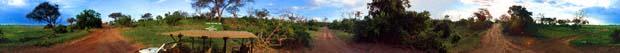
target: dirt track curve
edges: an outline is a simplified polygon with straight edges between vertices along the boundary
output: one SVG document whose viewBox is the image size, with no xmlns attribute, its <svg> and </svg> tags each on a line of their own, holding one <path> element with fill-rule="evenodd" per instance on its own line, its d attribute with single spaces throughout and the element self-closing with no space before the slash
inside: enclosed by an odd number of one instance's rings
<svg viewBox="0 0 620 53">
<path fill-rule="evenodd" d="M 505 38 L 502 32 L 501 24 L 494 24 L 492 28 L 488 29 L 488 31 L 486 31 L 486 34 L 482 36 L 480 42 L 481 40 L 480 48 L 473 50 L 472 53 L 533 53 L 533 51 L 529 50 L 528 49 L 518 45 L 516 45 L 510 41 L 511 40 Z"/>
<path fill-rule="evenodd" d="M 317 36 L 316 34 L 312 44 L 314 46 L 309 50 L 298 52 L 292 52 L 295 53 L 420 53 L 420 51 L 415 50 L 411 49 L 399 48 L 399 46 L 395 46 L 391 45 L 376 43 L 357 43 L 345 41 L 344 40 L 337 37 L 334 34 L 330 29 L 326 27 L 322 27 L 319 31 L 318 29 Z"/>
<path fill-rule="evenodd" d="M 134 53 L 141 48 L 145 47 L 145 46 L 138 43 L 133 42 L 128 39 L 124 38 L 124 36 L 122 36 L 119 28 L 113 27 L 104 26 L 104 28 L 92 32 L 88 35 L 83 38 L 76 40 L 73 41 L 68 43 L 56 45 L 49 48 L 36 48 L 26 49 L 19 51 L 16 52 L 18 53 Z"/>
</svg>

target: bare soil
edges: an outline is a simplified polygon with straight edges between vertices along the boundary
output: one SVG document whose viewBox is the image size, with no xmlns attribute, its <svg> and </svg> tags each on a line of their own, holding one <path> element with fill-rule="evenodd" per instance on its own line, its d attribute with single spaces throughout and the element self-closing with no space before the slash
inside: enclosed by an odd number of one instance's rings
<svg viewBox="0 0 620 53">
<path fill-rule="evenodd" d="M 323 27 L 318 31 L 318 35 L 316 36 L 315 37 L 312 48 L 297 52 L 292 52 L 295 53 L 301 53 L 299 52 L 306 53 L 419 53 L 422 51 L 418 51 L 413 49 L 407 49 L 402 47 L 385 44 L 375 43 L 356 43 L 352 42 L 344 41 L 335 36 L 331 30 L 326 27 Z"/>
<path fill-rule="evenodd" d="M 39 47 L 22 49 L 13 51 L 8 53 L 133 53 L 137 52 L 140 48 L 145 48 L 146 46 L 140 44 L 135 42 L 133 42 L 121 35 L 120 31 L 121 29 L 115 27 L 103 26 L 105 27 L 99 30 L 96 30 L 90 33 L 90 34 L 83 38 L 66 43 L 52 46 L 53 47 L 46 48 L 48 47 Z"/>
<path fill-rule="evenodd" d="M 475 49 L 470 53 L 593 53 L 591 52 L 598 53 L 607 53 L 607 51 L 611 52 L 616 51 L 620 51 L 618 48 L 612 47 L 589 47 L 577 48 L 571 45 L 570 46 L 570 41 L 582 36 L 591 35 L 597 33 L 603 32 L 609 30 L 602 30 L 588 33 L 580 34 L 576 34 L 568 36 L 543 40 L 537 40 L 533 37 L 514 37 L 506 36 L 502 34 L 501 25 L 499 24 L 494 24 L 492 28 L 487 31 L 485 35 L 481 37 L 481 42 L 480 46 L 476 49 Z M 516 41 L 523 41 L 523 43 L 521 44 L 516 44 L 520 42 L 513 42 Z M 512 38 L 514 39 L 509 39 Z"/>
</svg>

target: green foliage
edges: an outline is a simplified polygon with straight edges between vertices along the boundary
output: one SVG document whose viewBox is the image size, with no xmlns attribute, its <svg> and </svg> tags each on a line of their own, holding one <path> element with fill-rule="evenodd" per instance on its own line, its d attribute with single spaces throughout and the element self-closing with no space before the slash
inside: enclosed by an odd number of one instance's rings
<svg viewBox="0 0 620 53">
<path fill-rule="evenodd" d="M 620 44 L 620 29 L 616 29 L 614 30 L 613 31 L 609 36 L 612 38 L 612 43 L 618 44 L 619 42 Z"/>
<path fill-rule="evenodd" d="M 77 20 L 77 21 L 76 25 L 72 25 L 72 27 L 70 28 L 75 29 L 81 29 L 96 28 L 101 28 L 102 22 L 100 18 L 100 13 L 93 11 L 95 10 L 87 9 L 89 10 L 85 10 L 76 16 Z"/>
<path fill-rule="evenodd" d="M 532 12 L 530 12 L 524 7 L 515 5 L 510 7 L 508 12 L 510 15 L 510 21 L 507 23 L 508 27 L 506 27 L 510 30 L 506 30 L 512 33 L 510 34 L 521 35 L 532 35 L 529 33 L 537 33 L 533 31 L 537 31 L 536 27 L 535 23 L 536 24 L 533 20 L 531 16 L 532 14 Z"/>
<path fill-rule="evenodd" d="M 46 22 L 48 24 L 53 26 L 57 24 L 56 22 L 58 19 L 60 15 L 59 8 L 58 10 L 58 5 L 54 4 L 50 4 L 49 2 L 44 2 L 40 4 L 36 7 L 35 8 L 32 12 L 28 13 L 26 17 L 29 19 L 30 19 L 40 22 Z"/>
<path fill-rule="evenodd" d="M 126 16 L 119 12 L 115 12 L 110 14 L 109 13 L 108 17 L 115 19 L 115 20 L 121 17 Z"/>
<path fill-rule="evenodd" d="M 67 27 L 63 25 L 61 25 L 57 26 L 57 27 L 53 29 L 54 33 L 67 33 L 68 32 Z"/>
<path fill-rule="evenodd" d="M 42 28 L 39 28 L 42 26 L 30 26 L 12 25 L 2 25 L 0 28 L 4 28 L 3 29 L 5 33 L 3 37 L 4 37 L 7 42 L 3 43 L 0 43 L 0 48 L 10 48 L 26 46 L 26 47 L 39 46 L 45 46 L 45 47 L 61 43 L 69 42 L 70 40 L 74 40 L 83 37 L 88 34 L 88 31 L 84 30 L 76 31 L 77 32 L 60 33 L 56 34 L 52 31 L 54 30 L 46 30 Z"/>
<path fill-rule="evenodd" d="M 167 13 L 165 15 L 165 19 L 164 17 L 165 22 L 169 25 L 176 26 L 180 20 L 184 19 L 185 18 L 186 18 L 187 13 L 180 11 L 176 11 L 172 13 L 173 14 Z"/>
<path fill-rule="evenodd" d="M 133 21 L 131 17 L 131 16 L 126 15 L 124 16 L 123 16 L 117 19 L 115 22 L 117 24 L 128 27 L 133 27 L 134 26 Z"/>
</svg>

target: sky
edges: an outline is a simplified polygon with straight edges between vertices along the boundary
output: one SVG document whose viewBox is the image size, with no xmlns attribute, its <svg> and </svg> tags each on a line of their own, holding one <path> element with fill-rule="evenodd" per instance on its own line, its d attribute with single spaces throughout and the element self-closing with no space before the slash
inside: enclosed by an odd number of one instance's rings
<svg viewBox="0 0 620 53">
<path fill-rule="evenodd" d="M 534 17 L 540 16 L 541 13 L 547 17 L 556 17 L 560 19 L 573 19 L 576 12 L 583 11 L 587 14 L 586 19 L 590 21 L 590 24 L 597 25 L 608 25 L 612 24 L 616 25 L 620 24 L 620 0 L 410 0 L 412 7 L 406 9 L 410 11 L 430 11 L 432 19 L 442 19 L 443 16 L 448 15 L 450 16 L 449 20 L 457 20 L 465 18 L 472 17 L 474 12 L 481 8 L 489 9 L 493 17 L 496 18 L 506 13 L 511 5 L 520 5 L 526 7 L 528 11 L 534 12 L 533 18 Z M 61 18 L 61 24 L 66 24 L 65 20 L 70 17 L 74 17 L 85 9 L 92 9 L 100 13 L 103 21 L 111 21 L 112 19 L 107 16 L 111 13 L 118 12 L 131 16 L 135 19 L 139 19 L 140 16 L 145 13 L 151 13 L 155 15 L 162 15 L 168 12 L 178 11 L 182 11 L 190 13 L 195 13 L 190 4 L 194 0 L 0 0 L 0 24 L 34 25 L 41 25 L 45 23 L 37 22 L 25 18 L 25 15 L 30 12 L 39 4 L 46 1 L 60 6 Z M 247 9 L 269 9 L 273 17 L 277 16 L 281 14 L 279 9 L 292 9 L 295 14 L 303 16 L 307 19 L 324 20 L 329 21 L 343 19 L 346 14 L 351 12 L 360 11 L 365 14 L 368 10 L 366 4 L 372 0 L 257 0 L 242 8 L 239 12 L 240 15 L 247 15 Z M 227 13 L 223 16 L 232 16 Z"/>
</svg>

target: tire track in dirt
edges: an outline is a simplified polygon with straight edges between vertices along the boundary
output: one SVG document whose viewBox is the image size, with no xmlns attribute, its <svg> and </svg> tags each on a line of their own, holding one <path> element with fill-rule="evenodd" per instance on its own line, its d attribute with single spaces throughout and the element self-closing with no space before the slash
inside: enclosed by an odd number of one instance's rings
<svg viewBox="0 0 620 53">
<path fill-rule="evenodd" d="M 315 35 L 315 37 L 312 44 L 313 44 L 313 47 L 309 50 L 308 50 L 301 52 L 292 52 L 295 53 L 421 53 L 421 51 L 418 51 L 413 49 L 409 49 L 403 48 L 400 46 L 391 45 L 379 43 L 360 43 L 348 42 L 341 39 L 337 37 L 334 34 L 330 29 L 326 27 L 322 27 L 317 33 L 319 35 Z"/>
<path fill-rule="evenodd" d="M 17 53 L 134 53 L 141 48 L 144 48 L 145 46 L 138 43 L 133 42 L 125 38 L 121 35 L 120 30 L 122 29 L 116 28 L 111 28 L 105 25 L 102 29 L 91 32 L 90 34 L 83 38 L 67 43 L 53 46 L 54 47 L 46 48 L 33 48 L 21 50 L 22 51 L 18 50 Z"/>
<path fill-rule="evenodd" d="M 472 53 L 533 53 L 533 51 L 523 47 L 515 44 L 513 43 L 505 37 L 504 36 L 502 32 L 501 24 L 494 24 L 493 27 L 487 30 L 485 35 L 482 36 L 480 41 L 481 43 L 479 48 L 472 51 Z"/>
<path fill-rule="evenodd" d="M 571 41 L 577 38 L 581 37 L 598 33 L 606 31 L 608 31 L 606 28 L 605 30 L 601 30 L 593 32 L 581 34 L 576 34 L 568 36 L 567 36 L 556 38 L 551 39 L 547 40 L 537 41 L 531 49 L 536 50 L 536 52 L 541 53 L 584 53 L 570 44 L 570 40 Z"/>
<path fill-rule="evenodd" d="M 331 30 L 326 27 L 322 27 L 318 32 L 319 35 L 314 39 L 314 48 L 310 51 L 308 52 L 313 53 L 360 53 L 358 52 L 354 52 L 346 43 L 346 42 L 338 38 L 334 37 L 334 36 Z"/>
</svg>

